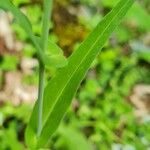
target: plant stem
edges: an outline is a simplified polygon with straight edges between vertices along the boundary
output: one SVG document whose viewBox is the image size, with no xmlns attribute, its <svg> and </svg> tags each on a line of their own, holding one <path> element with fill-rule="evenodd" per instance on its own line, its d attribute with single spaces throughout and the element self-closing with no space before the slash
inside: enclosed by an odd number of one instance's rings
<svg viewBox="0 0 150 150">
<path fill-rule="evenodd" d="M 41 63 L 43 62 L 39 62 L 39 79 L 38 94 L 38 123 L 37 132 L 37 136 L 39 136 L 41 132 L 42 126 L 42 120 L 43 106 L 43 100 L 44 86 L 44 75 L 45 69 L 43 64 Z"/>
<path fill-rule="evenodd" d="M 49 29 L 49 24 L 52 12 L 52 6 L 53 0 L 44 0 L 44 12 L 43 19 L 42 34 L 42 38 L 43 46 L 43 50 L 46 50 L 48 45 L 48 41 Z"/>
<path fill-rule="evenodd" d="M 42 118 L 43 112 L 43 101 L 44 85 L 44 76 L 45 68 L 43 63 L 40 59 L 39 62 L 39 79 L 38 96 L 38 114 L 37 131 L 37 136 L 41 136 L 40 135 L 42 128 L 42 120 L 43 116 Z M 49 20 L 51 16 L 52 6 L 52 0 L 44 0 L 44 10 L 43 21 L 42 34 L 41 39 L 42 45 L 41 49 L 42 47 L 43 53 L 45 53 L 43 52 L 47 49 L 48 43 L 49 27 Z M 42 61 L 44 58 L 42 57 Z M 38 45 L 37 48 L 39 48 Z M 42 53 L 40 55 L 42 56 Z M 36 46 L 36 41 L 35 44 Z"/>
</svg>

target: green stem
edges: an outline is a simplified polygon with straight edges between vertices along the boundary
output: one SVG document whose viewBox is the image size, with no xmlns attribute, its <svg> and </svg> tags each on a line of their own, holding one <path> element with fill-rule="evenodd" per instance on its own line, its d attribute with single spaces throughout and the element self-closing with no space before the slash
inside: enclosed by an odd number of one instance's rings
<svg viewBox="0 0 150 150">
<path fill-rule="evenodd" d="M 42 34 L 42 38 L 43 46 L 43 50 L 46 50 L 48 45 L 48 41 L 49 29 L 49 24 L 51 16 L 52 10 L 52 6 L 53 0 L 44 0 L 44 14 L 43 19 Z"/>
<path fill-rule="evenodd" d="M 40 136 L 42 128 L 42 124 L 43 116 L 42 118 L 43 110 L 43 101 L 44 85 L 44 76 L 45 68 L 43 64 L 43 59 L 44 59 L 41 51 L 40 50 L 40 49 L 36 42 L 35 43 L 36 46 L 39 50 L 39 55 L 40 55 L 42 59 L 40 60 L 39 61 L 39 81 L 38 98 L 38 114 L 37 131 L 37 136 Z M 44 52 L 47 48 L 48 44 L 49 27 L 49 20 L 51 16 L 52 4 L 52 0 L 44 0 L 44 10 L 43 23 L 42 32 L 41 43 L 42 43 L 41 47 L 43 51 L 43 54 Z"/>
<path fill-rule="evenodd" d="M 39 64 L 39 79 L 38 94 L 38 123 L 37 132 L 37 136 L 39 136 L 41 132 L 42 128 L 42 120 L 43 106 L 43 100 L 44 86 L 44 74 L 45 70 L 44 66 L 40 61 Z"/>
</svg>

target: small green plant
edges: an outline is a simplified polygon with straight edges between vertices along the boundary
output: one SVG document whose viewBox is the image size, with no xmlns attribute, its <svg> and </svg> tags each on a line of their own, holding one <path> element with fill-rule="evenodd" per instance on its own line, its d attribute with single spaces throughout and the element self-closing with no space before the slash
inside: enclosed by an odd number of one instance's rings
<svg viewBox="0 0 150 150">
<path fill-rule="evenodd" d="M 111 34 L 114 30 L 119 24 L 135 0 L 120 0 L 120 1 L 109 14 L 106 15 L 103 19 L 91 33 L 87 38 L 78 48 L 67 60 L 63 55 L 61 48 L 56 45 L 48 40 L 49 26 L 49 20 L 51 16 L 52 6 L 52 0 L 44 0 L 43 9 L 44 7 L 43 23 L 41 37 L 36 37 L 33 32 L 31 24 L 27 17 L 9 0 L 0 0 L 0 8 L 1 8 L 12 13 L 20 25 L 25 31 L 30 39 L 37 50 L 39 65 L 39 86 L 38 99 L 36 103 L 25 133 L 26 144 L 30 148 L 36 149 L 45 147 L 51 137 L 58 127 L 60 122 L 68 108 L 70 104 L 72 99 L 76 92 L 81 82 L 95 57 L 96 57 Z M 44 78 L 45 68 L 49 69 L 50 67 L 61 68 L 56 71 L 55 76 L 51 79 L 45 87 L 44 82 Z"/>
</svg>

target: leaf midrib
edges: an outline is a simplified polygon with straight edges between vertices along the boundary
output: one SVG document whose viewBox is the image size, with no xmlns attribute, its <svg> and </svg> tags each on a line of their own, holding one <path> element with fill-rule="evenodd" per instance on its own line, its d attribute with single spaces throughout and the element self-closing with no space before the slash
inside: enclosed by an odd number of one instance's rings
<svg viewBox="0 0 150 150">
<path fill-rule="evenodd" d="M 101 34 L 96 40 L 87 53 L 83 58 L 82 60 L 76 68 L 75 70 L 71 75 L 69 79 L 66 83 L 64 87 L 60 92 L 60 93 L 56 99 L 56 101 L 54 105 L 52 106 L 51 110 L 47 116 L 47 119 L 45 119 L 43 126 L 44 127 L 53 109 L 58 101 L 58 100 L 61 96 L 63 92 L 72 78 L 76 72 L 80 67 L 80 66 L 84 61 L 93 48 L 96 44 L 98 40 L 102 37 L 110 25 L 113 21 L 118 15 L 122 10 L 125 6 L 126 8 L 126 6 L 130 0 L 128 0 L 126 3 L 118 12 L 111 20 L 110 23 L 109 23 Z"/>
</svg>

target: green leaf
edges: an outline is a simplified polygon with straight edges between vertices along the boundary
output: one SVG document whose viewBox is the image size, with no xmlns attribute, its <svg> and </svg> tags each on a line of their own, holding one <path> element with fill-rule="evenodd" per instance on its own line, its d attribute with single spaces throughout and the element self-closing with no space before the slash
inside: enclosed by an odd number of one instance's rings
<svg viewBox="0 0 150 150">
<path fill-rule="evenodd" d="M 102 4 L 106 7 L 111 7 L 111 9 L 114 5 L 115 7 L 115 4 L 120 0 L 101 0 Z"/>
<path fill-rule="evenodd" d="M 4 131 L 4 136 L 3 136 L 7 143 L 9 148 L 12 150 L 19 150 L 24 149 L 23 145 L 18 141 L 17 136 L 16 129 L 15 131 L 16 126 L 15 122 L 11 122 L 13 123 L 10 123 L 8 128 L 7 129 L 3 129 Z"/>
<path fill-rule="evenodd" d="M 28 19 L 17 7 L 13 5 L 13 3 L 9 0 L 0 0 L 0 8 L 7 10 L 5 11 L 10 11 L 16 19 L 17 21 L 20 25 L 26 32 L 28 35 L 33 36 L 32 33 L 32 27 L 29 20 Z"/>
<path fill-rule="evenodd" d="M 128 19 L 133 22 L 134 22 L 141 28 L 147 30 L 145 31 L 150 31 L 150 16 L 146 10 L 146 9 L 143 8 L 139 3 L 135 3 L 135 4 L 132 8 L 128 13 L 127 18 Z"/>
<path fill-rule="evenodd" d="M 91 144 L 88 141 L 84 135 L 77 130 L 72 128 L 72 127 L 65 126 L 61 126 L 58 130 L 59 134 L 60 132 L 61 137 L 63 137 L 65 143 L 68 149 L 69 150 L 91 150 L 92 148 Z"/>
<path fill-rule="evenodd" d="M 46 50 L 44 55 L 45 59 L 44 60 L 45 66 L 50 67 L 62 68 L 63 67 L 67 65 L 67 59 L 64 57 L 62 49 L 56 45 L 56 44 L 49 41 L 48 46 L 48 50 Z"/>
<path fill-rule="evenodd" d="M 133 4 L 134 0 L 121 0 L 111 12 L 107 15 L 104 18 L 97 26 L 93 31 L 88 37 L 71 56 L 69 59 L 68 64 L 67 66 L 57 71 L 56 75 L 52 78 L 46 87 L 44 92 L 43 111 L 43 118 L 42 131 L 39 137 L 36 137 L 37 125 L 36 127 L 37 117 L 37 102 L 36 104 L 33 111 L 30 121 L 27 128 L 26 135 L 26 141 L 29 146 L 44 147 L 44 146 L 58 127 L 62 118 L 70 105 L 71 101 L 77 90 L 81 82 L 89 68 L 94 59 L 98 54 L 111 34 L 118 25 L 128 10 L 131 6 Z M 34 139 L 34 144 L 30 141 L 33 141 Z"/>
<path fill-rule="evenodd" d="M 24 30 L 31 40 L 35 46 L 36 47 L 39 58 L 43 63 L 44 57 L 42 51 L 42 50 L 34 37 L 35 37 L 32 31 L 32 27 L 30 22 L 26 16 L 9 0 L 0 0 L 0 8 L 5 9 L 3 10 L 9 11 L 11 12 L 19 24 Z"/>
<path fill-rule="evenodd" d="M 17 66 L 19 62 L 18 58 L 16 56 L 10 55 L 4 55 L 2 61 L 1 63 L 0 61 L 0 66 L 1 70 L 9 71 L 12 70 L 16 70 Z"/>
<path fill-rule="evenodd" d="M 47 50 L 42 53 L 44 53 L 43 55 L 44 59 L 44 63 L 47 68 L 55 67 L 56 68 L 61 68 L 67 65 L 67 58 L 65 58 L 65 56 L 63 54 L 63 50 L 56 44 L 50 41 L 48 41 L 48 46 Z M 41 48 L 42 46 L 42 41 L 40 37 L 35 37 L 37 42 L 37 44 L 38 42 Z"/>
</svg>

